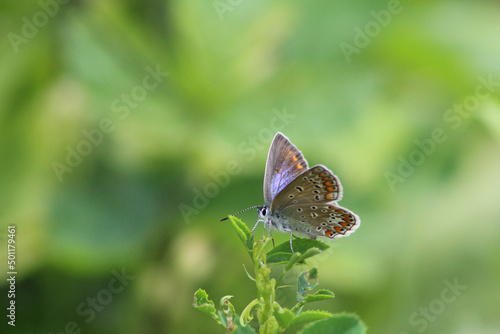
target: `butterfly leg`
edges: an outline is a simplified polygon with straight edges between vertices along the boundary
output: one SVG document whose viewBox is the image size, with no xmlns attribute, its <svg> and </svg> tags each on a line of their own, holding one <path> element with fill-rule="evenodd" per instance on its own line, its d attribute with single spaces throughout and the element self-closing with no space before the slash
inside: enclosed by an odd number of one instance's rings
<svg viewBox="0 0 500 334">
<path fill-rule="evenodd" d="M 273 245 L 273 249 L 275 247 L 275 243 L 274 238 L 272 235 L 271 231 L 271 227 L 269 224 L 268 231 L 268 237 L 271 237 Z"/>
<path fill-rule="evenodd" d="M 271 225 L 269 224 L 267 224 L 263 223 L 265 224 L 262 238 L 263 240 L 265 237 L 266 228 L 268 233 L 267 236 L 267 237 L 271 237 L 273 244 L 273 248 L 275 245 L 274 239 L 271 232 Z"/>
<path fill-rule="evenodd" d="M 261 221 L 259 218 L 256 223 L 250 232 L 252 233 L 251 241 L 253 244 L 253 241 L 255 234 L 256 229 L 258 225 Z"/>
<path fill-rule="evenodd" d="M 291 252 L 294 253 L 292 242 L 293 238 L 294 237 L 292 232 L 290 232 L 290 244 Z"/>
<path fill-rule="evenodd" d="M 270 223 L 267 227 L 268 231 L 268 237 L 271 237 L 272 238 L 271 226 Z"/>
</svg>

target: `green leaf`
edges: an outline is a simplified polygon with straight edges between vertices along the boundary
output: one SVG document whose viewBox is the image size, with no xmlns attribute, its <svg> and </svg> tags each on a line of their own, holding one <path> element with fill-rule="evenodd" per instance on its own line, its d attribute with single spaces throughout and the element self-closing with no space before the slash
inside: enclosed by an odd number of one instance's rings
<svg viewBox="0 0 500 334">
<path fill-rule="evenodd" d="M 325 311 L 321 311 L 317 310 L 318 311 L 305 311 L 295 316 L 292 321 L 290 325 L 295 325 L 302 324 L 319 320 L 329 318 L 333 315 L 330 313 Z"/>
<path fill-rule="evenodd" d="M 294 253 L 286 265 L 284 269 L 284 271 L 286 271 L 290 270 L 293 266 L 294 265 L 299 261 L 302 255 L 301 253 L 297 252 L 295 253 Z M 278 253 L 281 254 L 287 254 L 285 253 Z"/>
<path fill-rule="evenodd" d="M 244 269 L 246 273 L 250 280 L 255 281 L 255 277 L 254 279 L 247 270 L 244 264 L 243 265 Z"/>
<path fill-rule="evenodd" d="M 247 250 L 251 255 L 253 247 L 251 239 L 252 235 L 246 224 L 244 223 L 239 219 L 233 216 L 229 216 L 229 219 L 234 227 L 240 239 L 243 243 L 247 249 Z"/>
<path fill-rule="evenodd" d="M 213 301 L 212 301 L 208 299 L 208 295 L 205 290 L 201 289 L 198 289 L 195 294 L 194 297 L 194 301 L 193 306 L 197 309 L 207 314 L 221 325 L 225 327 L 226 326 L 222 323 L 220 318 L 214 305 Z"/>
<path fill-rule="evenodd" d="M 198 289 L 195 294 L 194 297 L 194 302 L 193 306 L 198 309 L 206 313 L 212 313 L 216 312 L 216 310 L 213 301 L 212 301 L 208 299 L 208 295 L 205 290 L 201 289 Z"/>
<path fill-rule="evenodd" d="M 318 271 L 316 267 L 314 267 L 310 269 L 308 274 L 308 278 L 309 280 L 314 279 L 318 280 Z"/>
<path fill-rule="evenodd" d="M 278 303 L 274 302 L 274 315 L 279 324 L 281 328 L 285 328 L 289 327 L 294 317 L 294 313 L 289 309 L 285 308 L 283 309 Z"/>
<path fill-rule="evenodd" d="M 317 269 L 316 271 L 314 267 L 311 271 L 306 271 L 300 274 L 298 280 L 297 292 L 298 294 L 298 302 L 302 301 L 303 298 L 307 292 L 307 291 L 312 289 L 318 284 L 317 279 Z M 316 277 L 312 278 L 316 281 L 312 283 L 311 282 L 310 273 L 312 272 Z"/>
<path fill-rule="evenodd" d="M 277 333 L 278 329 L 279 329 L 279 325 L 275 317 L 270 317 L 265 323 L 261 325 L 259 332 L 261 334 L 273 334 Z"/>
<path fill-rule="evenodd" d="M 250 304 L 248 304 L 242 312 L 240 319 L 240 323 L 242 326 L 246 326 L 246 324 L 250 322 L 253 318 L 253 317 L 251 314 L 252 309 L 260 304 L 258 299 L 254 299 Z"/>
<path fill-rule="evenodd" d="M 311 302 L 328 299 L 333 299 L 334 297 L 334 293 L 328 290 L 322 289 L 323 290 L 319 290 L 313 295 L 308 295 L 302 300 L 305 302 Z"/>
<path fill-rule="evenodd" d="M 366 327 L 363 323 L 356 315 L 344 314 L 339 314 L 324 320 L 320 320 L 312 324 L 305 326 L 298 334 L 362 334 L 366 333 Z"/>
<path fill-rule="evenodd" d="M 221 298 L 220 303 L 220 308 L 221 312 L 219 312 L 219 315 L 223 324 L 227 331 L 227 333 L 234 333 L 238 327 L 235 322 L 236 317 L 236 313 L 234 307 L 228 300 L 234 296 L 229 295 Z"/>
<path fill-rule="evenodd" d="M 291 254 L 289 253 L 285 253 L 281 252 L 279 253 L 275 253 L 271 255 L 268 254 L 267 257 L 267 261 L 265 261 L 269 264 L 279 264 L 286 263 L 291 260 Z"/>
<path fill-rule="evenodd" d="M 301 256 L 301 253 L 297 253 L 299 252 L 296 253 L 295 252 L 285 266 L 282 273 L 281 274 L 278 279 L 276 285 L 278 287 L 281 281 L 281 280 L 288 271 L 296 264 L 297 264 Z"/>
<path fill-rule="evenodd" d="M 285 263 L 291 259 L 294 253 L 292 253 L 289 242 L 287 241 L 278 245 L 274 248 L 267 252 L 267 263 L 272 264 Z M 309 239 L 303 238 L 305 239 L 296 239 L 292 242 L 294 251 L 305 255 L 310 248 L 316 248 L 321 251 L 327 250 L 330 246 L 324 243 L 317 240 Z M 310 253 L 306 258 L 319 254 L 320 253 Z M 305 258 L 300 261 L 302 263 Z"/>
<path fill-rule="evenodd" d="M 249 326 L 238 326 L 233 334 L 255 334 L 255 331 Z M 240 323 L 240 320 L 238 316 L 236 316 L 236 317 L 235 323 Z"/>
<path fill-rule="evenodd" d="M 321 250 L 315 247 L 309 249 L 299 258 L 298 262 L 301 263 L 303 263 L 306 259 L 319 254 L 321 253 Z"/>
<path fill-rule="evenodd" d="M 266 248 L 267 250 L 269 245 L 272 241 L 272 238 L 264 238 L 254 243 L 254 245 L 252 257 L 254 262 L 254 264 L 262 262 L 263 264 L 267 263 L 266 258 L 267 260 L 266 252 Z"/>
</svg>

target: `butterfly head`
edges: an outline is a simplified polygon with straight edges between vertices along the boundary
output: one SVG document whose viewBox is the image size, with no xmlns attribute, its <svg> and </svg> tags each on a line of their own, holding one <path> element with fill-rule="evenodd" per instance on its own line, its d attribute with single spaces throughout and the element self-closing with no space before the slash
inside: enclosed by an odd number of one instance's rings
<svg viewBox="0 0 500 334">
<path fill-rule="evenodd" d="M 265 205 L 263 206 L 257 207 L 258 218 L 260 219 L 264 219 L 268 214 L 269 212 L 269 208 Z"/>
</svg>

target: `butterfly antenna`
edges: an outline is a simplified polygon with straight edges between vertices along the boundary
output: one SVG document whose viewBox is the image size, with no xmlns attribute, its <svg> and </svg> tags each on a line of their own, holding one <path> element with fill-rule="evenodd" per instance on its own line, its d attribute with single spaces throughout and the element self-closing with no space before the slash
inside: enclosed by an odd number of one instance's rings
<svg viewBox="0 0 500 334">
<path fill-rule="evenodd" d="M 263 207 L 261 206 L 254 206 L 247 208 L 236 213 L 231 216 L 235 216 L 246 211 L 251 209 Z M 224 218 L 219 220 L 222 221 L 226 220 L 229 218 L 227 217 Z"/>
</svg>

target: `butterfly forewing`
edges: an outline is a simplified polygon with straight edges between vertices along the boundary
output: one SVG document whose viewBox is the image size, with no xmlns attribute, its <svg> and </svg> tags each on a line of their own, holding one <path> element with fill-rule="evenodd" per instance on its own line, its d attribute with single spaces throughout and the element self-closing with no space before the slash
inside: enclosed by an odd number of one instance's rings
<svg viewBox="0 0 500 334">
<path fill-rule="evenodd" d="M 290 205 L 302 203 L 327 203 L 340 201 L 342 197 L 342 187 L 338 178 L 327 168 L 321 165 L 318 165 L 311 168 L 297 177 L 284 188 L 276 197 L 271 208 L 272 211 Z"/>
<path fill-rule="evenodd" d="M 269 151 L 266 166 L 264 181 L 264 199 L 267 206 L 270 207 L 277 194 L 285 188 L 292 180 L 308 169 L 308 164 L 302 154 L 282 133 L 278 132 L 274 138 Z"/>
</svg>

